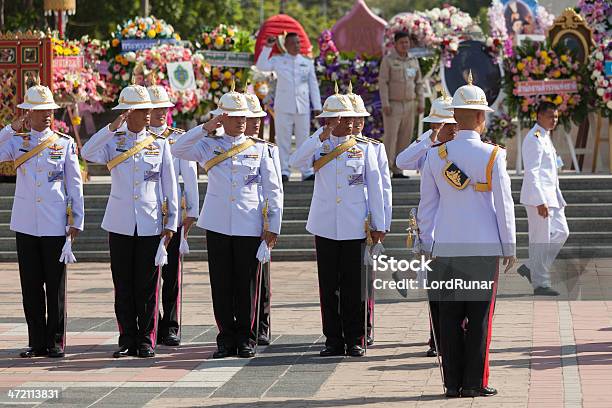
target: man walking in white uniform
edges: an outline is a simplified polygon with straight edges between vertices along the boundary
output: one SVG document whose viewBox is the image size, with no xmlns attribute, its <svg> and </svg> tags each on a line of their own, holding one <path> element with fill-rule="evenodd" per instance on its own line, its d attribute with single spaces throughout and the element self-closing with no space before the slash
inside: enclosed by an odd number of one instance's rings
<svg viewBox="0 0 612 408">
<path fill-rule="evenodd" d="M 522 145 L 522 154 L 525 171 L 520 198 L 520 202 L 526 207 L 529 229 L 529 259 L 526 265 L 522 265 L 518 270 L 519 274 L 527 278 L 533 286 L 535 295 L 558 296 L 558 292 L 551 288 L 550 268 L 555 259 L 569 235 L 569 231 L 564 211 L 566 204 L 559 187 L 558 170 L 562 163 L 557 155 L 550 136 L 550 131 L 554 129 L 558 121 L 558 110 L 554 104 L 547 102 L 542 102 L 537 109 L 537 122 L 526 137 Z"/>
<path fill-rule="evenodd" d="M 297 149 L 310 134 L 310 113 L 311 107 L 316 116 L 321 110 L 321 98 L 315 73 L 313 61 L 300 54 L 300 39 L 296 32 L 286 34 L 285 41 L 286 54 L 270 57 L 275 38 L 270 36 L 255 65 L 261 71 L 274 71 L 277 76 L 277 83 L 274 101 L 276 136 L 276 140 L 280 150 L 280 156 L 283 181 L 288 181 L 291 172 L 289 166 L 289 159 L 291 152 L 291 136 L 295 133 Z M 311 180 L 315 177 L 312 168 L 300 168 L 303 180 Z"/>
</svg>

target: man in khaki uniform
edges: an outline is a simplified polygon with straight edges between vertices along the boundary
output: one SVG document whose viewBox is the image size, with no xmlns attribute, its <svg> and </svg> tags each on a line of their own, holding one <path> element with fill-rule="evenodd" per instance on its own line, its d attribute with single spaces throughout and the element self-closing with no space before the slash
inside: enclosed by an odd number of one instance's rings
<svg viewBox="0 0 612 408">
<path fill-rule="evenodd" d="M 417 59 L 409 57 L 408 51 L 411 47 L 411 40 L 409 34 L 405 32 L 397 32 L 394 37 L 394 49 L 382 59 L 379 75 L 379 88 L 383 111 L 384 135 L 384 140 L 391 171 L 394 178 L 403 177 L 402 170 L 397 167 L 395 163 L 396 155 L 408 146 L 412 137 L 415 121 L 415 114 L 424 112 L 424 103 L 422 81 L 422 77 Z"/>
</svg>

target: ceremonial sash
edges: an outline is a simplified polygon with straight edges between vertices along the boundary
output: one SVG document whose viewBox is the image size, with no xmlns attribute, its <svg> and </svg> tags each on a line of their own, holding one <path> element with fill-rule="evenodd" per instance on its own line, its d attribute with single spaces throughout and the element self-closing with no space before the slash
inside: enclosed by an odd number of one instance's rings
<svg viewBox="0 0 612 408">
<path fill-rule="evenodd" d="M 120 154 L 107 163 L 107 167 L 109 171 L 124 161 L 133 156 L 148 146 L 156 140 L 156 136 L 151 135 L 142 141 L 136 144 L 131 148 L 125 152 Z"/>
<path fill-rule="evenodd" d="M 314 171 L 318 171 L 324 166 L 334 159 L 341 155 L 341 154 L 345 152 L 358 143 L 356 139 L 350 138 L 349 140 L 337 146 L 330 152 L 324 156 L 316 160 L 313 165 Z"/>
<path fill-rule="evenodd" d="M 470 183 L 470 177 L 466 174 L 453 163 L 447 159 L 447 152 L 445 144 L 438 146 L 438 151 L 439 157 L 447 162 L 447 164 L 443 170 L 443 176 L 455 189 L 462 190 Z M 486 170 L 486 183 L 474 183 L 473 188 L 478 192 L 487 192 L 492 190 L 492 172 L 496 157 L 499 150 L 499 146 L 495 146 L 490 156 Z"/>
<path fill-rule="evenodd" d="M 14 161 L 14 169 L 16 170 L 23 164 L 31 158 L 41 152 L 46 148 L 59 139 L 59 137 L 57 134 L 53 134 L 44 141 L 31 150 L 25 153 L 19 157 Z"/>
<path fill-rule="evenodd" d="M 234 156 L 252 146 L 256 143 L 253 139 L 248 139 L 248 140 L 238 145 L 233 147 L 225 152 L 222 153 L 206 162 L 203 169 L 207 172 L 213 167 L 229 158 Z"/>
<path fill-rule="evenodd" d="M 499 146 L 495 146 L 491 154 L 487 166 L 486 171 L 486 175 L 487 183 L 477 183 L 474 187 L 476 191 L 483 192 L 492 191 L 492 174 L 493 168 L 495 161 L 496 156 L 499 150 Z"/>
</svg>

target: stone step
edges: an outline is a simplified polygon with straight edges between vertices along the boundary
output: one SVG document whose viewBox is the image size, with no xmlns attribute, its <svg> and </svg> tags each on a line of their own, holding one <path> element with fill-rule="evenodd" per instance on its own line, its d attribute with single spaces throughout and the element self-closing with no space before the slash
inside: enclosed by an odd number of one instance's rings
<svg viewBox="0 0 612 408">
<path fill-rule="evenodd" d="M 604 203 L 596 204 L 569 204 L 565 209 L 566 216 L 570 218 L 596 218 L 603 219 L 612 217 L 612 204 Z M 283 214 L 283 222 L 295 220 L 300 220 L 304 221 L 308 218 L 309 206 L 302 206 L 296 207 L 285 208 Z M 93 208 L 86 206 L 85 222 L 100 225 L 105 211 L 105 207 Z M 416 205 L 393 205 L 393 219 L 408 219 L 411 209 L 417 207 Z M 10 223 L 11 209 L 2 209 L 0 212 L 0 224 L 6 224 Z M 515 207 L 515 216 L 518 218 L 526 218 L 526 211 L 524 206 L 516 204 Z"/>
<path fill-rule="evenodd" d="M 562 249 L 558 257 L 563 259 L 572 258 L 577 258 L 586 259 L 591 258 L 612 257 L 612 245 L 565 245 Z M 314 248 L 308 249 L 275 249 L 272 251 L 273 267 L 275 261 L 315 261 L 316 257 Z M 78 262 L 110 262 L 108 250 L 76 251 L 75 255 L 77 258 Z M 386 247 L 386 255 L 395 257 L 397 259 L 409 259 L 413 257 L 412 251 L 405 248 L 399 248 Z M 207 260 L 207 251 L 204 249 L 192 249 L 189 255 L 185 257 L 185 261 L 203 261 Z M 10 251 L 0 251 L 0 262 L 17 262 L 17 255 L 14 250 Z M 517 258 L 524 259 L 528 257 L 528 248 L 520 245 L 517 249 Z"/>
<path fill-rule="evenodd" d="M 612 232 L 572 232 L 569 237 L 567 243 L 569 245 L 612 245 Z M 281 235 L 278 240 L 277 249 L 310 249 L 314 248 L 314 237 L 309 234 L 294 234 L 292 235 Z M 73 245 L 75 252 L 84 251 L 108 250 L 108 238 L 106 233 L 102 233 L 98 235 L 79 237 Z M 385 241 L 385 245 L 394 248 L 401 248 L 405 246 L 406 238 L 405 233 L 392 233 L 387 235 Z M 205 249 L 205 243 L 204 234 L 201 228 L 193 231 L 190 237 L 190 248 L 197 250 Z M 11 237 L 0 237 L 0 251 L 6 251 L 17 250 L 14 236 Z M 528 246 L 528 237 L 526 232 L 517 232 L 517 246 Z"/>
</svg>

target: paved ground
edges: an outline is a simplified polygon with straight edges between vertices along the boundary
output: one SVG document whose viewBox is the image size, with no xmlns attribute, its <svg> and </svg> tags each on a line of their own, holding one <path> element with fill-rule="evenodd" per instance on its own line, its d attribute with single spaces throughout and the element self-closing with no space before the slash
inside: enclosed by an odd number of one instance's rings
<svg viewBox="0 0 612 408">
<path fill-rule="evenodd" d="M 570 260 L 556 262 L 556 269 L 569 286 L 570 297 L 557 301 L 535 300 L 527 296 L 529 285 L 516 274 L 502 275 L 495 314 L 492 344 L 491 382 L 501 393 L 493 398 L 448 400 L 443 399 L 439 371 L 434 359 L 424 357 L 428 335 L 427 309 L 425 302 L 400 296 L 394 291 L 380 292 L 376 313 L 376 343 L 364 358 L 319 358 L 318 353 L 322 342 L 315 265 L 309 262 L 273 264 L 273 343 L 252 360 L 233 358 L 220 361 L 211 359 L 216 331 L 213 320 L 207 266 L 203 263 L 189 263 L 185 269 L 184 345 L 177 349 L 159 346 L 157 358 L 144 360 L 135 358 L 114 360 L 110 356 L 116 345 L 112 281 L 107 264 L 80 264 L 70 267 L 68 289 L 69 314 L 67 359 L 59 360 L 42 358 L 29 360 L 14 358 L 27 342 L 16 264 L 3 264 L 0 293 L 0 404 L 71 406 L 127 406 L 174 407 L 192 406 L 245 407 L 333 407 L 337 406 L 374 407 L 452 406 L 539 407 L 609 407 L 612 399 L 612 300 L 612 259 Z M 9 390 L 49 390 L 59 390 L 59 398 L 41 399 L 9 397 Z M 571 300 L 577 297 L 600 300 Z"/>
</svg>

